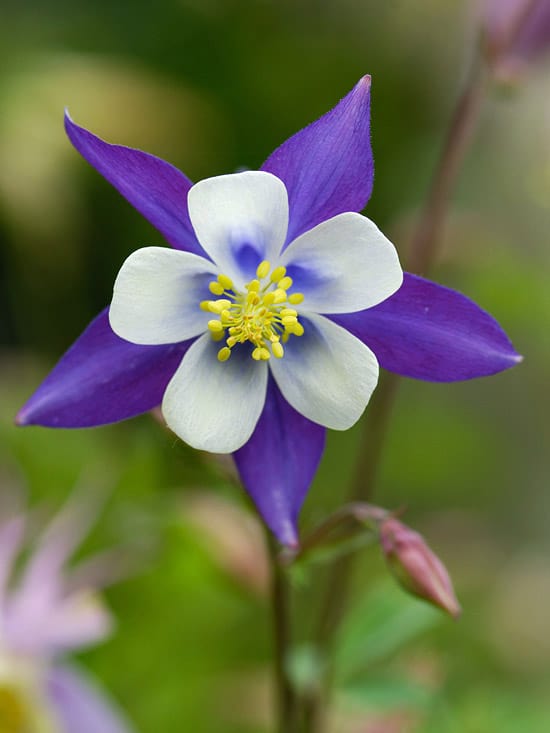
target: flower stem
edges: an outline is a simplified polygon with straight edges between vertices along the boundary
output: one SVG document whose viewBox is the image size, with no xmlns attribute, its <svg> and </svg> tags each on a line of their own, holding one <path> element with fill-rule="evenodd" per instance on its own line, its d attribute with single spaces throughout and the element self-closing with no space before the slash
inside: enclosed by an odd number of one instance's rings
<svg viewBox="0 0 550 733">
<path fill-rule="evenodd" d="M 408 267 L 412 272 L 426 274 L 436 259 L 442 229 L 455 183 L 478 121 L 488 86 L 488 73 L 479 45 L 463 91 L 457 102 L 417 227 L 413 235 L 406 260 Z M 370 403 L 363 425 L 363 435 L 357 464 L 350 488 L 349 501 L 370 501 L 374 491 L 382 459 L 386 436 L 400 380 L 399 375 L 384 373 Z M 347 607 L 356 555 L 351 554 L 340 557 L 331 567 L 317 631 L 317 643 L 329 659 L 333 641 Z M 309 723 L 306 728 L 306 733 L 320 733 L 323 729 L 323 698 L 320 694 L 316 699 L 311 701 L 307 715 Z"/>
<path fill-rule="evenodd" d="M 406 263 L 411 272 L 419 274 L 426 274 L 434 264 L 441 239 L 442 228 L 449 207 L 449 203 L 457 178 L 477 124 L 486 93 L 489 76 L 479 50 L 464 88 L 455 108 L 439 160 L 434 173 L 424 208 L 410 246 Z"/>
<path fill-rule="evenodd" d="M 296 724 L 296 697 L 287 672 L 287 659 L 291 642 L 290 599 L 288 580 L 280 560 L 277 545 L 268 533 L 268 541 L 271 571 L 271 597 L 273 628 L 275 704 L 277 719 L 276 733 L 294 733 Z"/>
</svg>

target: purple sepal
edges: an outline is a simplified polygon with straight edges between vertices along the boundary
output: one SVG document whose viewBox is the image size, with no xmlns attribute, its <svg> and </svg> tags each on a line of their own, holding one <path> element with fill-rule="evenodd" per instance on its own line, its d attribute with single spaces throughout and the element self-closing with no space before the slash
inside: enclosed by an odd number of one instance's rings
<svg viewBox="0 0 550 733">
<path fill-rule="evenodd" d="M 91 323 L 64 355 L 18 414 L 15 422 L 20 425 L 37 425 L 62 428 L 91 427 L 124 420 L 150 410 L 160 404 L 166 387 L 191 342 L 157 346 L 143 346 L 130 343 L 116 336 L 110 327 L 108 319 L 108 309 L 104 309 Z"/>
<path fill-rule="evenodd" d="M 188 215 L 187 195 L 192 183 L 185 175 L 172 165 L 150 154 L 124 146 L 109 144 L 85 129 L 75 124 L 66 111 L 65 118 L 65 129 L 70 140 L 79 153 L 137 209 L 163 236 L 169 244 L 176 248 L 205 256 L 204 251 L 197 240 Z"/>
<path fill-rule="evenodd" d="M 48 697 L 59 720 L 63 733 L 130 733 L 132 729 L 117 706 L 105 697 L 98 687 L 73 667 L 57 665 L 49 670 L 46 681 Z"/>
<path fill-rule="evenodd" d="M 273 152 L 262 166 L 262 170 L 273 173 L 285 183 L 289 197 L 290 218 L 287 243 L 318 224 L 342 212 L 362 210 L 370 198 L 373 184 L 374 168 L 370 137 L 370 76 L 365 76 L 332 110 L 291 137 Z"/>
<path fill-rule="evenodd" d="M 272 378 L 269 379 L 265 406 L 251 439 L 234 454 L 236 465 L 244 485 L 268 527 L 283 545 L 296 547 L 298 543 L 297 520 L 300 509 L 311 484 L 324 450 L 326 430 L 295 411 L 284 399 Z"/>
<path fill-rule="evenodd" d="M 514 366 L 521 360 L 507 336 L 493 317 L 460 293 L 406 272 L 403 285 L 394 295 L 376 307 L 356 313 L 328 316 L 335 322 L 347 329 L 372 349 L 382 367 L 400 375 L 433 382 L 453 382 L 494 374 Z"/>
</svg>

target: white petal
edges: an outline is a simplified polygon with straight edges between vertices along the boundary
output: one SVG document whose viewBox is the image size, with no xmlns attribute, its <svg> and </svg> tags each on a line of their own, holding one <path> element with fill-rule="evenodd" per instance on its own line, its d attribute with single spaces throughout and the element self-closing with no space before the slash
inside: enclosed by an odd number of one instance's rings
<svg viewBox="0 0 550 733">
<path fill-rule="evenodd" d="M 174 343 L 194 337 L 205 331 L 210 316 L 200 309 L 200 301 L 213 298 L 208 289 L 208 283 L 218 274 L 215 266 L 202 257 L 190 253 L 159 247 L 147 247 L 134 252 L 125 261 L 116 279 L 109 314 L 110 325 L 114 332 L 123 339 L 138 344 L 152 345 Z"/>
<path fill-rule="evenodd" d="M 221 363 L 217 358 L 217 353 L 224 343 L 213 341 L 209 334 L 205 334 L 190 347 L 166 389 L 162 405 L 162 412 L 169 427 L 183 440 L 194 448 L 219 453 L 233 452 L 244 445 L 251 436 L 264 406 L 268 372 L 266 363 L 254 361 L 246 347 L 234 349 L 228 361 Z"/>
<path fill-rule="evenodd" d="M 380 231 L 372 221 L 356 213 L 348 212 L 336 216 L 318 225 L 293 241 L 285 251 L 278 263 L 287 266 L 287 274 L 294 279 L 293 292 L 302 292 L 305 296 L 303 307 L 309 311 L 325 313 L 346 313 L 358 311 L 374 306 L 386 299 L 398 290 L 402 283 L 403 275 L 395 247 Z"/>
<path fill-rule="evenodd" d="M 284 358 L 270 360 L 270 366 L 275 379 L 285 399 L 299 412 L 314 422 L 336 430 L 346 430 L 357 421 L 363 412 L 377 383 L 378 377 L 378 364 L 376 358 L 369 348 L 343 328 L 322 316 L 308 314 L 307 319 L 301 318 L 305 331 L 302 337 L 291 336 L 285 347 Z"/>
<path fill-rule="evenodd" d="M 286 188 L 281 180 L 269 173 L 258 171 L 247 171 L 239 173 L 204 179 L 190 189 L 188 196 L 189 215 L 197 237 L 204 249 L 224 273 L 233 279 L 238 286 L 255 276 L 255 269 L 262 260 L 272 261 L 278 257 L 286 237 L 288 225 L 288 198 Z"/>
</svg>

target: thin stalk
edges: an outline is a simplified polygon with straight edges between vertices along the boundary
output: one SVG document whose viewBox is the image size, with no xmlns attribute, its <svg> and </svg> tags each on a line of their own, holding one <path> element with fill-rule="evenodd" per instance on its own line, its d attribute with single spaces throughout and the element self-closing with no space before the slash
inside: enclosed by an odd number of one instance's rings
<svg viewBox="0 0 550 733">
<path fill-rule="evenodd" d="M 490 66 L 494 64 L 512 48 L 524 25 L 535 8 L 538 0 L 526 0 L 518 7 L 497 42 L 487 45 L 485 38 L 480 37 L 463 91 L 455 107 L 440 156 L 432 179 L 424 208 L 411 243 L 406 263 L 411 273 L 426 274 L 434 264 L 441 241 L 442 228 L 447 214 L 453 190 L 466 153 L 469 148 L 491 80 L 491 70 Z M 485 54 L 489 56 L 489 66 L 484 58 Z"/>
<path fill-rule="evenodd" d="M 487 70 L 478 50 L 464 89 L 455 107 L 437 166 L 433 176 L 423 211 L 409 247 L 406 263 L 412 272 L 426 274 L 435 261 L 443 224 L 447 213 L 452 192 L 460 169 L 477 123 L 488 85 Z M 383 375 L 370 403 L 363 425 L 363 433 L 357 466 L 350 486 L 349 501 L 370 501 L 373 495 L 383 455 L 387 432 L 400 380 L 398 375 L 388 373 Z M 354 568 L 355 556 L 350 554 L 339 558 L 331 568 L 317 631 L 317 642 L 328 658 L 336 633 L 342 620 L 347 605 Z M 306 714 L 306 733 L 322 733 L 324 698 L 320 695 L 310 701 Z"/>
<path fill-rule="evenodd" d="M 479 54 L 473 64 L 463 92 L 460 97 L 455 108 L 441 154 L 433 176 L 426 202 L 410 246 L 406 263 L 411 272 L 425 275 L 434 264 L 441 239 L 443 225 L 449 208 L 449 204 L 454 187 L 479 119 L 480 113 L 486 94 L 489 77 L 486 67 Z"/>
<path fill-rule="evenodd" d="M 271 596 L 273 631 L 275 700 L 277 720 L 276 727 L 277 733 L 294 733 L 296 724 L 296 697 L 287 673 L 287 660 L 291 642 L 290 595 L 288 581 L 280 560 L 277 547 L 270 535 L 268 539 L 271 573 Z"/>
<path fill-rule="evenodd" d="M 405 258 L 407 269 L 416 274 L 428 274 L 436 259 L 444 224 L 455 185 L 478 122 L 490 83 L 490 67 L 512 47 L 530 13 L 536 5 L 536 0 L 525 0 L 496 46 L 487 50 L 482 37 L 476 47 L 474 57 L 463 91 L 455 106 L 440 155 L 430 185 L 424 206 Z M 397 374 L 385 374 L 371 400 L 364 423 L 362 444 L 355 473 L 350 488 L 349 501 L 370 501 L 373 495 L 382 459 L 387 433 L 400 379 Z M 351 554 L 339 558 L 331 568 L 317 631 L 317 642 L 327 657 L 347 606 L 354 566 L 355 556 Z M 305 711 L 305 733 L 322 733 L 324 725 L 324 696 L 320 694 L 308 701 Z M 484 50 L 490 58 L 484 59 Z"/>
</svg>

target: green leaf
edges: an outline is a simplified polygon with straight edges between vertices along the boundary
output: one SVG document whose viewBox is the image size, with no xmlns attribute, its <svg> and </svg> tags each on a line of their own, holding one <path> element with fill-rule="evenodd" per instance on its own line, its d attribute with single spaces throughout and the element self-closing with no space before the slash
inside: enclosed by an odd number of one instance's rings
<svg viewBox="0 0 550 733">
<path fill-rule="evenodd" d="M 342 627 L 337 639 L 335 665 L 337 677 L 341 680 L 350 680 L 381 660 L 390 656 L 415 638 L 441 621 L 440 612 L 421 601 L 410 597 L 394 584 L 384 580 L 373 590 L 364 596 L 352 610 Z"/>
<path fill-rule="evenodd" d="M 365 707 L 370 709 L 393 710 L 405 707 L 410 708 L 425 709 L 430 703 L 433 697 L 431 690 L 415 681 L 402 677 L 396 677 L 374 678 L 366 676 L 338 690 L 349 703 L 355 706 Z"/>
</svg>

